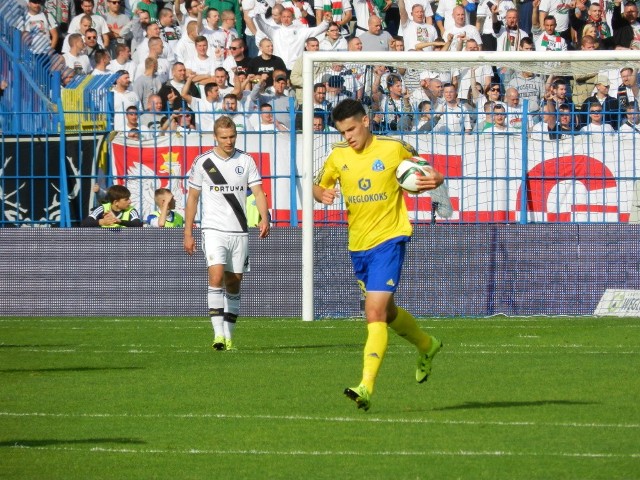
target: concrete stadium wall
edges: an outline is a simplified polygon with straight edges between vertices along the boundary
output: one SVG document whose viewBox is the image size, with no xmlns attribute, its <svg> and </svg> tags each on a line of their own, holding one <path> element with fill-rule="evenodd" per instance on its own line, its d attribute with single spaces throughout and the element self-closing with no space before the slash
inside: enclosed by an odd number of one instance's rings
<svg viewBox="0 0 640 480">
<path fill-rule="evenodd" d="M 591 315 L 605 288 L 640 289 L 640 262 L 637 255 L 640 226 L 617 224 L 534 225 L 419 225 L 410 244 L 396 301 L 419 316 L 485 316 L 501 313 L 509 315 Z M 207 315 L 205 262 L 201 252 L 190 258 L 183 251 L 181 230 L 144 229 L 122 230 L 94 229 L 0 229 L 0 253 L 1 274 L 0 316 L 203 316 Z M 301 230 L 293 228 L 275 228 L 267 240 L 258 240 L 256 231 L 250 235 L 251 271 L 244 277 L 241 313 L 245 316 L 292 317 L 301 316 Z M 346 247 L 346 229 L 326 227 L 318 229 L 315 236 L 316 263 L 315 282 L 316 317 L 350 317 L 359 314 L 359 297 Z"/>
</svg>

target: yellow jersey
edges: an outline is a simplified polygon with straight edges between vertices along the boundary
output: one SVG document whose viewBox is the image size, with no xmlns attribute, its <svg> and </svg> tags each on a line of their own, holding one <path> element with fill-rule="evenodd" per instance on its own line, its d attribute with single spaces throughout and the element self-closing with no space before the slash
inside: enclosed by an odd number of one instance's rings
<svg viewBox="0 0 640 480">
<path fill-rule="evenodd" d="M 354 251 L 368 250 L 388 240 L 401 236 L 411 236 L 412 229 L 402 191 L 396 179 L 395 171 L 402 160 L 418 155 L 417 151 L 407 143 L 396 139 L 374 135 L 371 144 L 362 151 L 358 153 L 345 142 L 336 143 L 315 180 L 316 185 L 326 188 L 333 188 L 339 182 L 343 199 L 347 210 L 349 237 L 349 250 Z"/>
</svg>

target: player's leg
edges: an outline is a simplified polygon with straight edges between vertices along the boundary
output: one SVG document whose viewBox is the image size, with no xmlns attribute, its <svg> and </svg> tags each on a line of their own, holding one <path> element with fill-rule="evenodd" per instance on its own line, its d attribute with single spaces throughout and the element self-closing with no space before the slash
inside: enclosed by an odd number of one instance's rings
<svg viewBox="0 0 640 480">
<path fill-rule="evenodd" d="M 420 329 L 416 321 L 415 317 L 401 307 L 396 307 L 396 313 L 395 318 L 390 315 L 390 319 L 389 325 L 397 334 L 416 346 L 419 353 L 416 372 L 416 381 L 422 383 L 427 380 L 431 372 L 431 368 L 432 360 L 442 347 L 442 343 L 438 339 L 427 334 Z"/>
<path fill-rule="evenodd" d="M 226 249 L 219 235 L 212 231 L 208 230 L 203 230 L 202 235 L 202 247 L 208 267 L 208 287 L 207 300 L 209 312 L 214 333 L 214 340 L 212 347 L 216 350 L 224 350 L 225 346 L 223 325 L 224 319 L 224 292 L 223 288 L 224 274 L 224 265 L 226 254 Z"/>
<path fill-rule="evenodd" d="M 365 314 L 367 321 L 368 334 L 364 349 L 364 355 L 362 379 L 359 386 L 346 389 L 344 393 L 350 398 L 355 401 L 359 408 L 368 409 L 370 405 L 370 396 L 374 391 L 376 379 L 388 346 L 388 335 L 387 322 L 389 313 L 395 311 L 395 306 L 393 302 L 393 294 L 399 282 L 401 267 L 404 256 L 404 242 L 389 241 L 382 244 L 366 252 L 352 252 L 352 260 L 356 277 L 359 283 L 365 285 L 366 292 L 365 305 Z"/>
<path fill-rule="evenodd" d="M 239 312 L 241 297 L 241 282 L 243 277 L 243 273 L 249 271 L 248 240 L 248 236 L 230 236 L 226 271 L 225 276 L 224 317 L 224 334 L 226 350 L 236 350 L 233 341 L 233 336 Z"/>
<path fill-rule="evenodd" d="M 227 350 L 235 350 L 232 340 L 239 312 L 240 301 L 241 297 L 240 292 L 240 288 L 242 277 L 242 273 L 225 272 L 224 314 L 224 337 Z"/>
</svg>

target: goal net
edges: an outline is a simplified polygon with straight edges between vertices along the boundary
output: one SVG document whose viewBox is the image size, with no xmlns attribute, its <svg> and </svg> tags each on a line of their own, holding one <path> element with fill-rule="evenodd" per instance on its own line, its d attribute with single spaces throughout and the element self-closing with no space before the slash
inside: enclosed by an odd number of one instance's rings
<svg viewBox="0 0 640 480">
<path fill-rule="evenodd" d="M 640 51 L 541 52 L 319 52 L 305 53 L 303 63 L 304 96 L 303 105 L 303 319 L 358 316 L 359 295 L 346 250 L 346 211 L 341 200 L 329 207 L 315 203 L 312 194 L 313 178 L 340 135 L 326 126 L 330 117 L 314 108 L 313 84 L 329 83 L 329 101 L 351 95 L 363 99 L 377 134 L 396 136 L 409 143 L 446 176 L 455 212 L 450 219 L 440 218 L 434 211 L 428 194 L 406 197 L 415 234 L 412 248 L 426 248 L 424 262 L 436 251 L 452 250 L 438 227 L 444 223 L 459 224 L 597 223 L 637 221 L 634 198 L 640 167 L 636 168 L 636 142 L 640 142 L 640 135 L 623 135 L 621 127 L 637 102 L 630 90 L 618 112 L 601 112 L 602 124 L 613 125 L 613 133 L 595 127 L 598 112 L 590 113 L 589 99 L 596 91 L 596 83 L 607 83 L 612 96 L 626 87 L 620 70 L 631 69 L 635 83 L 640 65 Z M 468 270 L 424 271 L 410 258 L 409 268 L 405 265 L 402 282 L 429 284 L 428 291 L 399 292 L 418 315 L 483 315 L 510 311 L 494 299 L 477 309 L 477 299 L 457 306 L 448 294 L 440 307 L 431 310 L 435 298 L 463 276 L 481 275 L 483 267 L 472 273 Z M 455 90 L 456 99 L 467 108 L 461 112 L 449 107 L 446 99 L 429 97 L 425 88 L 432 78 Z M 394 72 L 401 73 L 402 91 L 407 97 L 407 108 L 387 107 L 388 88 L 395 80 Z M 567 132 L 555 131 L 561 127 L 564 108 L 569 108 Z M 324 115 L 323 131 L 314 131 L 314 119 Z M 560 88 L 565 84 L 566 98 L 554 96 Z M 468 290 L 457 285 L 452 285 L 460 296 Z M 518 103 L 513 105 L 510 95 L 517 91 Z M 424 100 L 429 100 L 430 109 L 424 108 Z"/>
</svg>

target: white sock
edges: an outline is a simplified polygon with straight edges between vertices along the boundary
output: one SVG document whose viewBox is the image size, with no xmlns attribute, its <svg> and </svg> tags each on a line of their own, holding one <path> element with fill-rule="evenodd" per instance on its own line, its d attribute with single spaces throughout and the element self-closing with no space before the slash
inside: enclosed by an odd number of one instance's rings
<svg viewBox="0 0 640 480">
<path fill-rule="evenodd" d="M 240 293 L 236 294 L 230 294 L 225 291 L 224 300 L 224 335 L 226 339 L 231 339 L 235 330 L 236 322 L 239 312 L 240 300 L 241 296 Z"/>
<path fill-rule="evenodd" d="M 208 287 L 208 296 L 207 294 L 209 313 L 215 337 L 224 336 L 224 329 L 223 325 L 224 321 L 224 297 L 223 290 L 219 288 Z"/>
</svg>

